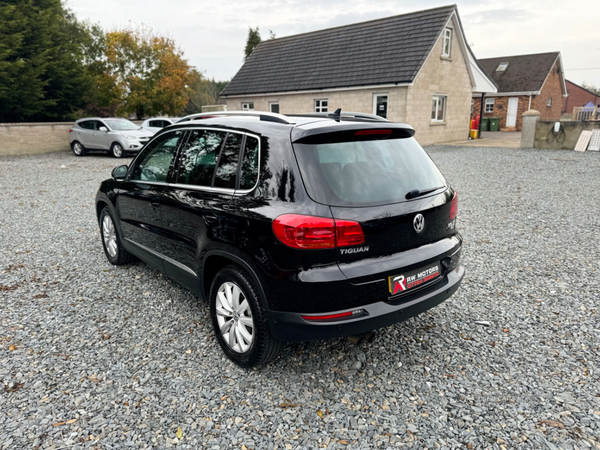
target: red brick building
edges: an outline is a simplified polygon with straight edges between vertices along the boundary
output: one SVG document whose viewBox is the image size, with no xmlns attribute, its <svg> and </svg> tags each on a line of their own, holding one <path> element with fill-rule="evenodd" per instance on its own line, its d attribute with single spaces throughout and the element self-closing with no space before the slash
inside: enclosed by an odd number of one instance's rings
<svg viewBox="0 0 600 450">
<path fill-rule="evenodd" d="M 522 127 L 522 113 L 530 109 L 534 109 L 540 112 L 540 120 L 559 120 L 563 107 L 563 98 L 568 95 L 564 77 L 564 71 L 560 51 L 540 54 L 523 55 L 484 59 L 479 59 L 478 62 L 498 86 L 498 92 L 494 94 L 489 94 L 484 97 L 484 110 L 483 117 L 499 117 L 499 129 L 520 131 Z M 482 96 L 473 96 L 473 116 L 480 115 Z"/>
<path fill-rule="evenodd" d="M 600 96 L 566 79 L 566 85 L 568 96 L 564 100 L 562 113 L 572 113 L 574 107 L 581 107 L 586 106 L 590 101 L 595 106 L 600 106 Z"/>
</svg>

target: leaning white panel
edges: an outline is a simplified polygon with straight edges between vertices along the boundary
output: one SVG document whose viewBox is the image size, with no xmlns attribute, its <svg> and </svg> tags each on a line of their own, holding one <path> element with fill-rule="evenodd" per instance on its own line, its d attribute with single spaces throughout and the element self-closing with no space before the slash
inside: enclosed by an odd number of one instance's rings
<svg viewBox="0 0 600 450">
<path fill-rule="evenodd" d="M 588 148 L 589 151 L 600 151 L 600 129 L 595 129 L 597 130 L 593 130 L 593 131 Z"/>
<path fill-rule="evenodd" d="M 581 133 L 574 150 L 579 152 L 583 152 L 585 151 L 587 147 L 592 135 L 592 131 L 587 130 L 583 130 Z"/>
</svg>

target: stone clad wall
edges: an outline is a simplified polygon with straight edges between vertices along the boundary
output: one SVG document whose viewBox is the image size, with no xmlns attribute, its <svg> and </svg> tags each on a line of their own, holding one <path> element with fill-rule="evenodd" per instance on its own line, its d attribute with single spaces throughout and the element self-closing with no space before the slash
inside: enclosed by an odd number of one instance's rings
<svg viewBox="0 0 600 450">
<path fill-rule="evenodd" d="M 269 102 L 279 102 L 279 112 L 283 114 L 304 113 L 315 113 L 315 99 L 328 99 L 328 112 L 333 112 L 338 108 L 342 108 L 342 111 L 373 113 L 373 94 L 388 94 L 388 119 L 395 122 L 406 122 L 406 87 L 397 87 L 378 89 L 374 87 L 370 89 L 359 89 L 339 91 L 324 91 L 312 93 L 284 94 L 268 96 L 226 98 L 228 112 L 242 110 L 241 103 L 254 102 L 254 111 L 270 111 Z"/>
<path fill-rule="evenodd" d="M 414 84 L 408 88 L 407 108 L 406 121 L 416 129 L 415 139 L 422 145 L 468 140 L 470 125 L 470 110 L 472 94 L 472 87 L 467 67 L 469 63 L 462 51 L 457 34 L 458 26 L 454 20 L 451 25 L 454 29 L 452 41 L 451 58 L 442 58 L 442 38 L 440 37 L 416 78 Z M 431 121 L 433 94 L 447 95 L 445 122 L 439 123 Z"/>
<path fill-rule="evenodd" d="M 574 150 L 582 130 L 593 130 L 600 129 L 600 122 L 598 121 L 583 122 L 579 121 L 566 121 L 560 123 L 565 132 L 565 139 L 564 143 L 560 144 L 551 138 L 549 143 L 547 140 L 548 134 L 553 128 L 555 123 L 555 120 L 547 121 L 540 121 L 536 124 L 534 148 L 546 149 L 569 150 Z"/>
<path fill-rule="evenodd" d="M 55 123 L 30 123 L 0 124 L 0 156 L 6 156 L 29 155 L 68 151 L 70 150 L 69 141 L 69 132 L 74 122 L 57 122 Z"/>
</svg>

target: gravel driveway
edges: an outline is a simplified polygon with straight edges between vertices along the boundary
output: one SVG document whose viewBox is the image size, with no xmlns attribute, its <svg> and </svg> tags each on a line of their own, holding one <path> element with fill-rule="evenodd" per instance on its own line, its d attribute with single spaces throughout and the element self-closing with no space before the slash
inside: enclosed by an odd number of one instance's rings
<svg viewBox="0 0 600 450">
<path fill-rule="evenodd" d="M 573 449 L 600 448 L 600 153 L 435 146 L 427 149 L 459 193 L 459 227 L 465 239 L 464 262 L 468 273 L 456 296 L 422 316 L 380 331 L 374 343 L 356 348 L 343 339 L 288 346 L 278 360 L 259 370 L 242 370 L 225 359 L 213 335 L 206 305 L 143 263 L 113 268 L 103 254 L 92 202 L 99 184 L 119 162 L 105 156 L 76 157 L 66 154 L 0 159 L 0 449 L 131 448 L 286 449 L 307 448 L 548 448 Z"/>
</svg>

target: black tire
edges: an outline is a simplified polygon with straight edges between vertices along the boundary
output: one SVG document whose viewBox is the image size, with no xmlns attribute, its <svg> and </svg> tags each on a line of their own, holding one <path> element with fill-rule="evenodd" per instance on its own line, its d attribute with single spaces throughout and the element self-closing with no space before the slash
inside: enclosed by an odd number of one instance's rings
<svg viewBox="0 0 600 450">
<path fill-rule="evenodd" d="M 121 158 L 125 155 L 125 151 L 120 143 L 116 142 L 111 145 L 111 147 L 110 151 L 113 157 L 117 158 Z"/>
<path fill-rule="evenodd" d="M 227 357 L 240 367 L 249 368 L 263 365 L 276 358 L 284 347 L 284 343 L 275 339 L 271 335 L 266 312 L 261 303 L 256 285 L 247 272 L 237 265 L 231 265 L 225 267 L 218 272 L 211 285 L 209 300 L 211 317 L 215 334 L 220 345 Z M 246 351 L 239 351 L 231 347 L 221 330 L 217 312 L 217 296 L 219 291 L 226 283 L 237 286 L 247 301 L 251 312 L 250 318 L 253 323 L 253 339 Z M 232 316 L 232 320 L 239 329 L 242 321 L 237 322 Z M 220 319 L 224 320 L 223 314 L 219 313 Z M 233 330 L 233 323 L 229 329 Z M 243 318 L 248 320 L 247 315 Z M 229 337 L 231 333 L 226 333 Z"/>
<path fill-rule="evenodd" d="M 77 141 L 73 141 L 71 145 L 72 150 L 75 155 L 76 156 L 81 157 L 79 156 L 83 156 L 87 153 L 85 148 L 81 143 Z"/>
<path fill-rule="evenodd" d="M 122 244 L 122 240 L 113 216 L 107 206 L 101 212 L 99 221 L 101 237 L 104 251 L 109 262 L 114 265 L 122 265 L 130 263 L 135 260 L 135 257 L 124 248 Z M 107 223 L 108 219 L 112 225 L 112 233 Z"/>
</svg>

